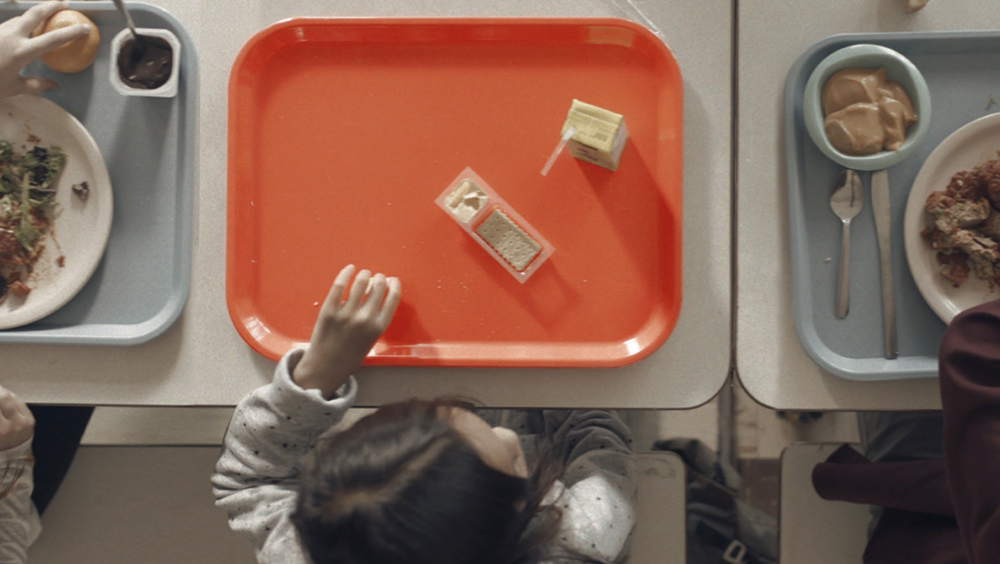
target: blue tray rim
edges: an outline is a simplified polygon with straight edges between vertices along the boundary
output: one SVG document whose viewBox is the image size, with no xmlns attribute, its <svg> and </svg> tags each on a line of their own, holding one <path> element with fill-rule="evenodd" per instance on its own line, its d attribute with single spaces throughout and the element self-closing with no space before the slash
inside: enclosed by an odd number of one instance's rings
<svg viewBox="0 0 1000 564">
<path fill-rule="evenodd" d="M 851 33 L 830 36 L 813 44 L 795 60 L 787 75 L 784 91 L 784 121 L 786 176 L 788 203 L 793 319 L 797 335 L 803 348 L 816 364 L 828 372 L 848 380 L 863 381 L 932 378 L 938 376 L 938 360 L 936 356 L 910 356 L 893 360 L 881 359 L 856 359 L 837 354 L 820 339 L 811 315 L 813 301 L 812 288 L 803 281 L 808 280 L 808 265 L 797 257 L 808 255 L 805 239 L 795 235 L 804 232 L 805 217 L 801 211 L 802 201 L 799 194 L 800 169 L 796 141 L 798 134 L 797 106 L 795 101 L 799 98 L 798 82 L 802 82 L 805 63 L 822 50 L 858 43 L 888 44 L 887 48 L 900 40 L 919 41 L 953 39 L 996 39 L 1000 33 L 993 31 L 933 31 L 929 32 Z"/>
<path fill-rule="evenodd" d="M 169 294 L 164 307 L 145 321 L 129 324 L 93 324 L 72 326 L 26 334 L 15 329 L 0 332 L 0 343 L 31 344 L 119 345 L 124 346 L 143 344 L 159 336 L 172 326 L 184 311 L 190 292 L 192 265 L 193 217 L 193 203 L 195 190 L 195 162 L 199 140 L 198 126 L 200 94 L 197 50 L 188 32 L 174 16 L 161 7 L 144 2 L 130 2 L 130 8 L 155 14 L 169 22 L 182 44 L 185 53 L 190 53 L 190 61 L 185 61 L 185 88 L 183 94 L 187 97 L 190 108 L 183 123 L 193 142 L 186 144 L 182 176 L 191 189 L 181 191 L 180 208 L 187 213 L 180 213 L 176 233 L 181 251 L 174 274 L 179 283 Z M 102 1 L 68 1 L 68 7 L 83 12 L 116 10 L 114 2 Z M 4 10 L 22 12 L 31 6 L 23 4 L 17 5 L 11 3 Z"/>
</svg>

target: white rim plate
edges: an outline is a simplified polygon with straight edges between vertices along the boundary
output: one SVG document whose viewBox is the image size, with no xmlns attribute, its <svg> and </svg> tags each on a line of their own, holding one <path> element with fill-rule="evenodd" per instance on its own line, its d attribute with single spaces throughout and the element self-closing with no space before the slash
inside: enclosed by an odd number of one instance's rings
<svg viewBox="0 0 1000 564">
<path fill-rule="evenodd" d="M 113 213 L 113 200 L 110 179 L 104 160 L 95 142 L 82 124 L 60 106 L 44 98 L 28 94 L 0 100 L 0 138 L 10 141 L 18 153 L 36 146 L 61 146 L 67 157 L 65 168 L 57 182 L 57 205 L 49 215 L 53 218 L 51 230 L 44 238 L 45 248 L 27 282 L 34 288 L 25 298 L 10 295 L 0 306 L 0 329 L 8 329 L 25 325 L 41 319 L 61 308 L 81 290 L 94 273 L 104 253 L 110 232 Z M 85 202 L 72 193 L 71 186 L 87 180 L 90 192 Z M 63 256 L 63 266 L 57 264 Z"/>
<path fill-rule="evenodd" d="M 921 235 L 921 231 L 931 223 L 931 215 L 924 210 L 925 201 L 931 192 L 945 189 L 955 173 L 973 168 L 989 160 L 1000 157 L 1000 112 L 980 118 L 956 130 L 937 146 L 924 163 L 912 185 L 905 211 L 904 222 L 904 240 L 907 259 L 913 277 L 919 290 L 928 304 L 945 323 L 949 323 L 960 312 L 1000 297 L 1000 287 L 990 288 L 989 283 L 971 275 L 959 289 L 941 275 L 935 252 Z"/>
</svg>

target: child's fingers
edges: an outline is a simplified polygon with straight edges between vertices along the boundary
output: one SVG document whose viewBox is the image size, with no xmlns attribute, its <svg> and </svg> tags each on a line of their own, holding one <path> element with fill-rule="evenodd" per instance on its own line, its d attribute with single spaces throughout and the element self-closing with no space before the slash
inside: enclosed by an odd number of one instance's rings
<svg viewBox="0 0 1000 564">
<path fill-rule="evenodd" d="M 363 307 L 364 313 L 369 314 L 377 311 L 381 304 L 381 302 L 385 295 L 387 290 L 386 283 L 386 278 L 382 273 L 377 273 L 371 278 L 367 295 Z"/>
<path fill-rule="evenodd" d="M 20 80 L 19 93 L 39 94 L 48 91 L 57 89 L 58 87 L 57 83 L 49 79 L 37 77 L 22 77 Z"/>
<path fill-rule="evenodd" d="M 86 36 L 91 30 L 90 24 L 74 24 L 74 25 L 58 29 L 28 40 L 24 47 L 23 55 L 33 59 L 45 54 L 69 42 Z"/>
<path fill-rule="evenodd" d="M 0 398 L 8 398 L 13 396 L 12 392 L 0 385 Z M 0 420 L 4 421 L 8 418 L 5 414 L 1 404 L 0 406 Z"/>
<path fill-rule="evenodd" d="M 34 417 L 30 409 L 24 401 L 18 396 L 14 394 L 14 401 L 17 413 L 19 415 L 27 422 L 29 422 L 34 426 Z"/>
<path fill-rule="evenodd" d="M 353 264 L 345 267 L 339 272 L 334 281 L 328 294 L 324 304 L 324 308 L 338 308 L 344 296 L 349 281 L 353 276 L 356 268 Z"/>
<path fill-rule="evenodd" d="M 68 7 L 67 3 L 59 1 L 52 1 L 36 5 L 27 10 L 20 18 L 19 23 L 19 30 L 22 35 L 27 36 L 36 28 L 56 13 Z"/>
<path fill-rule="evenodd" d="M 10 420 L 16 418 L 19 414 L 19 409 L 17 404 L 20 400 L 9 390 L 0 391 L 0 413 L 5 419 Z"/>
<path fill-rule="evenodd" d="M 371 278 L 371 272 L 367 270 L 361 270 L 356 277 L 352 286 L 346 302 L 343 307 L 352 312 L 356 310 L 360 304 L 368 288 L 368 285 Z"/>
<path fill-rule="evenodd" d="M 378 323 L 382 330 L 387 328 L 401 300 L 401 284 L 398 278 L 392 277 L 387 280 L 387 293 L 378 316 Z"/>
</svg>

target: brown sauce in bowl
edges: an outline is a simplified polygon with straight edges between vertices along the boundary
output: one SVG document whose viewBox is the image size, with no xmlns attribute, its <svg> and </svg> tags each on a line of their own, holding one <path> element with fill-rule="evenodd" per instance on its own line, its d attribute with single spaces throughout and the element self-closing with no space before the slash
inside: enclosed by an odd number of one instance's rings
<svg viewBox="0 0 1000 564">
<path fill-rule="evenodd" d="M 131 37 L 122 44 L 117 60 L 119 75 L 124 83 L 134 88 L 152 90 L 160 87 L 168 81 L 172 73 L 173 67 L 173 49 L 167 41 L 161 38 L 144 35 L 139 35 L 139 41 Z"/>
<path fill-rule="evenodd" d="M 909 95 L 899 83 L 888 80 L 886 67 L 875 68 L 845 68 L 833 74 L 823 86 L 821 101 L 825 114 L 824 130 L 832 145 L 841 153 L 857 156 L 876 154 L 882 151 L 898 151 L 905 141 L 907 131 L 918 119 Z"/>
</svg>

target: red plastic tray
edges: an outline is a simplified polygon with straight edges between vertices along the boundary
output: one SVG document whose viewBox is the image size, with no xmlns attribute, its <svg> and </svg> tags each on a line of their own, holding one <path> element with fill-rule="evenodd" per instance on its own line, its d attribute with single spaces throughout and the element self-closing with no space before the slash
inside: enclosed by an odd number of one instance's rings
<svg viewBox="0 0 1000 564">
<path fill-rule="evenodd" d="M 249 39 L 234 63 L 229 83 L 227 301 L 236 329 L 255 350 L 272 359 L 308 341 L 318 310 L 336 273 L 348 263 L 401 278 L 404 295 L 395 319 L 366 361 L 372 365 L 617 367 L 643 358 L 663 343 L 675 325 L 681 306 L 682 80 L 675 58 L 657 37 L 636 23 L 613 19 L 308 19 L 281 21 Z M 556 247 L 553 256 L 524 285 L 517 282 L 434 204 L 434 198 L 469 165 Z M 623 114 L 631 135 L 617 171 L 612 172 L 563 154 L 545 178 L 539 172 L 559 139 L 560 129 L 573 98 Z"/>
</svg>

